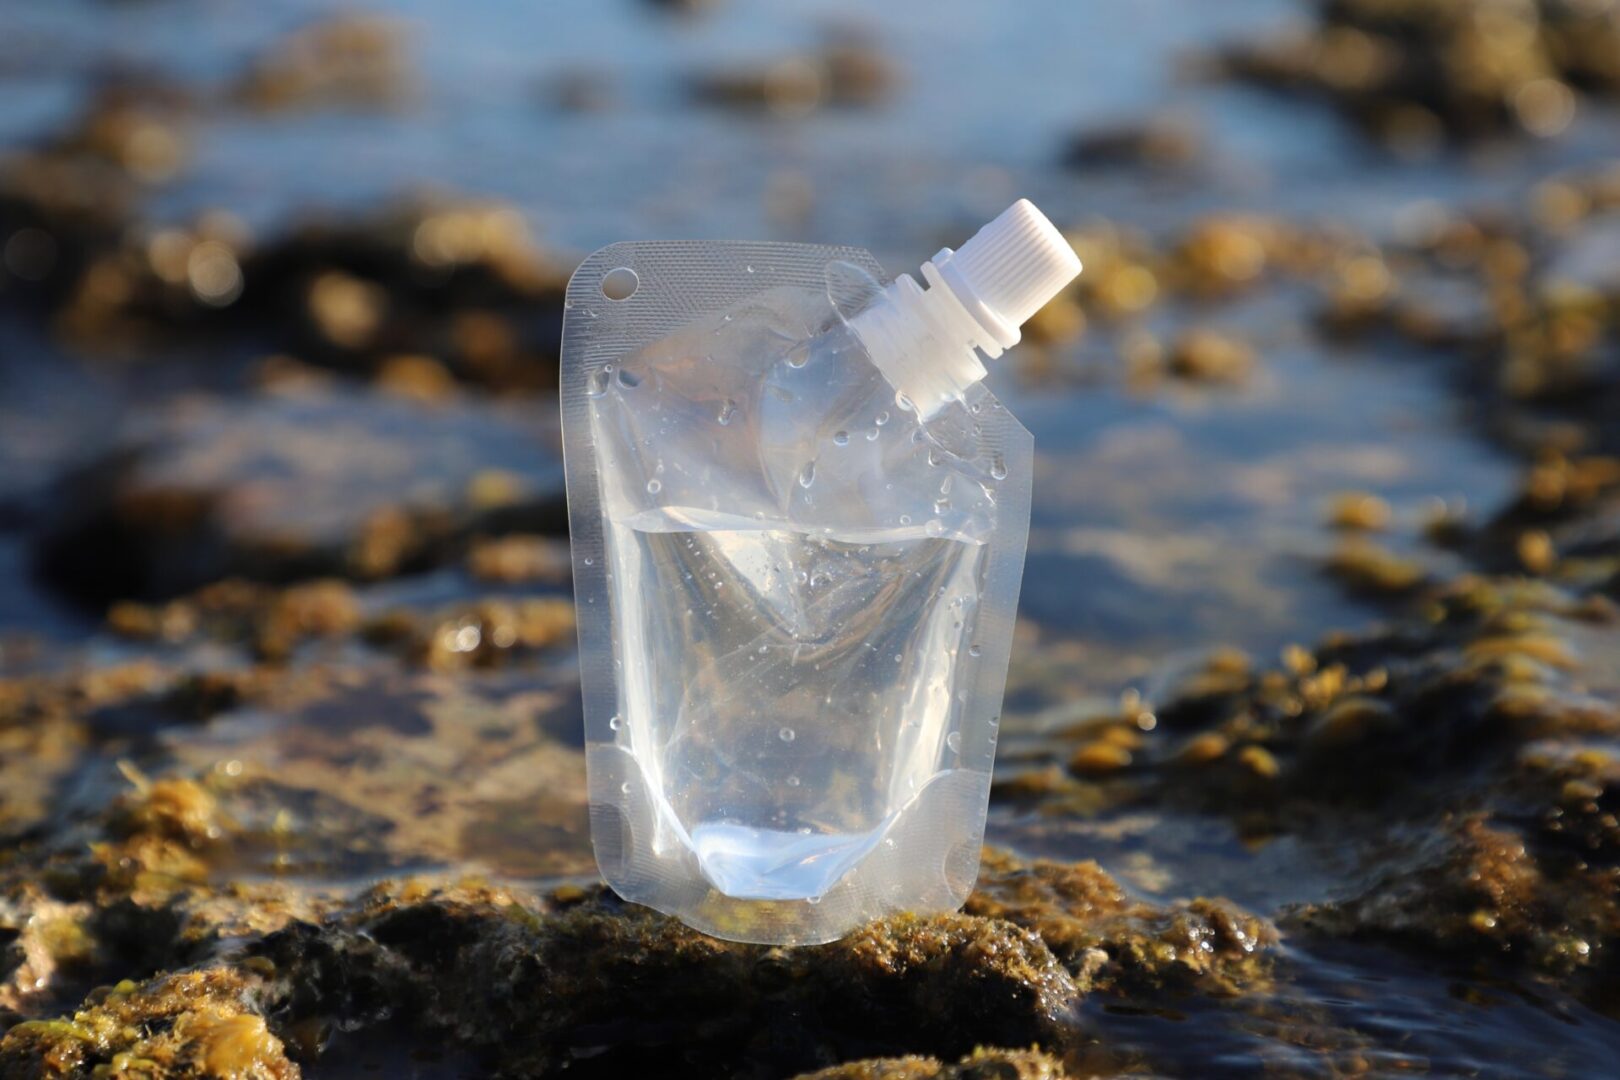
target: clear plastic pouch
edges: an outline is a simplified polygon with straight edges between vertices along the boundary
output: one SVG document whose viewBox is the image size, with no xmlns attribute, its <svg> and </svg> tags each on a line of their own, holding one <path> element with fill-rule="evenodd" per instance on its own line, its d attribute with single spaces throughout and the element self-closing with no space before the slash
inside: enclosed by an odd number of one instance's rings
<svg viewBox="0 0 1620 1080">
<path fill-rule="evenodd" d="M 601 873 L 618 893 L 721 938 L 783 944 L 826 942 L 885 912 L 956 909 L 975 881 L 1029 518 L 1032 437 L 979 383 L 949 389 L 920 408 L 874 363 L 861 313 L 885 304 L 880 268 L 864 250 L 786 244 L 661 242 L 616 244 L 592 254 L 573 275 L 567 294 L 561 387 L 583 686 L 592 836 Z"/>
</svg>

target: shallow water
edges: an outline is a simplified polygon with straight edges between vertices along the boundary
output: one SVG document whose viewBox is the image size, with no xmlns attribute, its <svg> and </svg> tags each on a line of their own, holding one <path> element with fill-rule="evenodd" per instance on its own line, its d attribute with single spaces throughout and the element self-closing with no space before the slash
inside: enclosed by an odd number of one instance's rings
<svg viewBox="0 0 1620 1080">
<path fill-rule="evenodd" d="M 1609 156 L 1620 140 L 1616 110 L 1585 107 L 1564 136 L 1403 160 L 1369 148 L 1324 108 L 1178 75 L 1187 50 L 1271 30 L 1300 11 L 1285 0 L 1080 5 L 1051 0 L 994 10 L 962 1 L 855 4 L 732 2 L 691 18 L 628 2 L 373 5 L 401 19 L 412 72 L 397 103 L 256 114 L 222 102 L 216 92 L 277 35 L 339 8 L 322 0 L 279 0 L 238 9 L 181 0 L 0 6 L 0 148 L 42 138 L 75 114 L 107 71 L 154 72 L 194 89 L 187 164 L 148 196 L 147 215 L 169 222 L 224 207 L 264 237 L 312 207 L 355 213 L 405 189 L 436 187 L 509 199 L 562 261 L 614 239 L 725 236 L 868 244 L 892 272 L 907 270 L 1021 194 L 1066 224 L 1106 215 L 1157 236 L 1209 210 L 1248 209 L 1351 222 L 1384 237 L 1439 205 L 1518 201 L 1537 179 Z M 1283 647 L 1388 617 L 1387 604 L 1346 590 L 1319 569 L 1337 541 L 1321 524 L 1327 498 L 1348 488 L 1385 498 L 1395 517 L 1385 543 L 1440 576 L 1463 568 L 1463 557 L 1421 543 L 1421 523 L 1436 498 L 1485 518 L 1510 496 L 1518 466 L 1486 439 L 1453 382 L 1463 374 L 1407 345 L 1330 346 L 1311 330 L 1312 298 L 1282 286 L 1216 306 L 1162 303 L 1146 321 L 1161 334 L 1210 323 L 1253 340 L 1262 360 L 1241 385 L 1133 388 L 1105 334 L 992 366 L 991 387 L 1037 438 L 1036 504 L 1003 735 L 1003 772 L 1016 773 L 1021 752 L 1046 752 L 1054 727 L 1108 709 L 1128 687 L 1154 697 L 1215 645 L 1241 647 L 1268 665 Z M 318 713 L 242 706 L 208 726 L 112 746 L 63 782 L 62 812 L 106 800 L 118 755 L 201 768 L 242 758 L 346 795 L 345 805 L 309 804 L 297 820 L 327 829 L 304 846 L 245 851 L 231 869 L 245 878 L 345 885 L 413 868 L 464 868 L 543 883 L 591 879 L 571 657 L 538 672 L 501 676 L 465 694 L 432 677 L 406 691 L 358 677 Z M 1484 1076 L 1604 1075 L 1620 1042 L 1620 1026 L 1556 993 L 1470 970 L 1450 972 L 1388 947 L 1289 945 L 1273 992 L 1227 1008 L 1200 1003 L 1183 1011 L 1087 1005 L 1104 1041 L 1185 1075 L 1245 1075 L 1267 1066 L 1319 1075 L 1362 1070 Z M 30 545 L 67 472 L 97 457 L 119 431 L 195 391 L 243 393 L 224 364 L 207 369 L 158 348 L 147 367 L 82 361 L 0 298 L 0 673 L 176 653 L 112 640 L 91 612 L 39 582 Z M 1157 900 L 1220 894 L 1267 915 L 1355 890 L 1360 870 L 1349 853 L 1293 835 L 1255 840 L 1225 818 L 1140 806 L 1063 819 L 998 802 L 988 838 L 1030 855 L 1098 860 L 1137 894 Z M 687 80 L 716 67 L 759 64 L 816 45 L 827 22 L 860 25 L 898 70 L 888 101 L 789 117 L 694 102 Z M 1073 131 L 1164 109 L 1190 118 L 1207 145 L 1185 172 L 1066 171 L 1056 163 Z M 366 611 L 440 606 L 489 592 L 452 569 L 362 587 Z M 1566 627 L 1594 663 L 1593 692 L 1613 695 L 1612 637 Z M 557 104 L 559 83 L 580 79 L 601 90 L 604 108 L 580 111 Z M 195 666 L 240 663 L 222 645 L 183 654 Z M 361 395 L 349 407 L 360 427 L 382 412 Z M 405 831 L 389 826 L 405 807 L 433 809 Z M 1350 1043 L 1300 1048 L 1311 1032 Z M 315 660 L 342 666 L 349 656 L 316 650 Z"/>
</svg>

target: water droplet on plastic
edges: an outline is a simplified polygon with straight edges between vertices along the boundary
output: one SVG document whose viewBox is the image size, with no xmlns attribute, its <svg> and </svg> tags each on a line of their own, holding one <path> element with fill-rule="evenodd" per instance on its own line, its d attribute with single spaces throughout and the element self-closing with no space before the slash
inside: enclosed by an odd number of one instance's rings
<svg viewBox="0 0 1620 1080">
<path fill-rule="evenodd" d="M 627 369 L 621 369 L 618 373 L 618 382 L 623 386 L 627 388 L 633 388 L 639 385 L 641 381 L 641 377 Z"/>
<path fill-rule="evenodd" d="M 583 560 L 583 564 L 586 566 L 594 566 L 594 559 L 590 557 L 585 557 Z"/>
<path fill-rule="evenodd" d="M 935 515 L 946 513 L 950 508 L 950 501 L 946 498 L 939 498 L 934 501 L 933 506 Z"/>
<path fill-rule="evenodd" d="M 806 898 L 806 903 L 812 906 L 819 905 L 822 901 L 822 897 L 818 896 L 814 896 Z M 801 830 L 801 834 L 809 834 L 810 830 L 807 828 Z"/>
<path fill-rule="evenodd" d="M 1003 456 L 998 453 L 993 458 L 990 470 L 990 474 L 994 479 L 999 480 L 1006 479 L 1008 472 Z"/>
<path fill-rule="evenodd" d="M 930 519 L 925 526 L 925 533 L 931 537 L 938 537 L 943 535 L 945 531 L 943 523 L 936 519 Z"/>
<path fill-rule="evenodd" d="M 735 415 L 737 410 L 737 406 L 735 402 L 728 398 L 721 406 L 717 415 L 717 422 L 723 426 L 728 425 Z"/>
<path fill-rule="evenodd" d="M 611 730 L 618 731 L 622 729 L 623 725 L 623 721 L 620 716 L 615 715 L 609 719 L 609 726 Z"/>
<path fill-rule="evenodd" d="M 866 437 L 868 441 L 876 441 L 880 436 L 880 430 L 875 427 L 868 432 Z"/>
<path fill-rule="evenodd" d="M 627 795 L 632 792 L 633 786 L 630 781 L 626 781 L 620 784 L 620 792 Z"/>
<path fill-rule="evenodd" d="M 790 743 L 794 741 L 796 737 L 794 730 L 788 727 L 782 727 L 778 733 L 779 737 L 783 742 Z"/>
<path fill-rule="evenodd" d="M 895 399 L 897 407 L 904 412 L 909 412 L 914 410 L 914 404 L 904 393 L 897 393 Z"/>
<path fill-rule="evenodd" d="M 745 266 L 746 272 L 751 274 L 756 272 L 755 268 L 751 265 Z"/>
<path fill-rule="evenodd" d="M 959 753 L 961 748 L 961 736 L 959 732 L 953 731 L 947 735 L 946 744 L 949 750 L 954 753 Z"/>
<path fill-rule="evenodd" d="M 880 411 L 874 418 L 874 423 L 880 427 L 888 422 L 890 415 L 887 411 Z"/>
<path fill-rule="evenodd" d="M 661 481 L 655 478 L 647 482 L 646 489 L 649 494 L 658 494 L 661 490 L 662 486 Z"/>
<path fill-rule="evenodd" d="M 813 485 L 815 476 L 815 462 L 811 461 L 805 465 L 798 475 L 798 482 L 801 487 L 807 489 Z"/>
<path fill-rule="evenodd" d="M 835 445 L 840 446 L 846 446 L 850 440 L 847 431 L 840 430 L 834 433 L 832 439 Z"/>
<path fill-rule="evenodd" d="M 911 517 L 908 515 L 900 515 L 899 519 L 899 524 L 903 525 L 909 525 L 911 522 Z"/>
<path fill-rule="evenodd" d="M 599 397 L 606 393 L 609 377 L 608 371 L 604 369 L 590 373 L 587 382 L 587 395 L 593 397 Z"/>
<path fill-rule="evenodd" d="M 809 358 L 810 348 L 809 341 L 797 343 L 789 349 L 786 355 L 786 361 L 789 366 L 796 369 L 804 367 Z"/>
<path fill-rule="evenodd" d="M 796 776 L 790 776 L 786 778 L 786 784 L 790 787 L 798 787 L 801 783 L 800 779 Z"/>
<path fill-rule="evenodd" d="M 970 656 L 979 657 L 982 653 L 982 648 L 977 642 L 970 645 L 968 652 Z"/>
</svg>

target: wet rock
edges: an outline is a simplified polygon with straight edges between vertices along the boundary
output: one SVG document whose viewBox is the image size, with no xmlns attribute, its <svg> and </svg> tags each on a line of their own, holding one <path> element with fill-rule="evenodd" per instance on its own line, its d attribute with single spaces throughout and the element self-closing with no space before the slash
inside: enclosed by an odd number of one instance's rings
<svg viewBox="0 0 1620 1080">
<path fill-rule="evenodd" d="M 562 583 L 570 580 L 572 567 L 569 547 L 565 542 L 552 538 L 528 535 L 510 535 L 501 537 L 475 540 L 469 549 L 466 564 L 467 571 L 475 580 L 495 584 Z"/>
<path fill-rule="evenodd" d="M 116 242 L 137 197 L 137 187 L 131 178 L 110 163 L 77 155 L 30 152 L 11 155 L 0 162 L 0 282 L 7 296 L 39 297 L 46 303 L 55 303 L 80 279 L 97 252 Z"/>
<path fill-rule="evenodd" d="M 38 544 L 45 572 L 70 592 L 97 599 L 171 595 L 232 575 L 270 581 L 331 575 L 376 578 L 457 559 L 473 534 L 509 528 L 551 528 L 560 525 L 561 469 L 549 423 L 529 410 L 505 411 L 487 406 L 426 406 L 334 392 L 294 397 L 268 397 L 238 403 L 202 402 L 179 408 L 86 478 L 75 480 L 69 508 Z"/>
<path fill-rule="evenodd" d="M 1103 776 L 1117 772 L 1129 766 L 1132 760 L 1131 749 L 1106 741 L 1099 740 L 1082 744 L 1069 759 L 1069 770 L 1083 776 Z"/>
<path fill-rule="evenodd" d="M 1194 330 L 1181 334 L 1172 345 L 1167 356 L 1168 370 L 1174 376 L 1194 382 L 1217 384 L 1237 384 L 1246 380 L 1255 364 L 1253 349 L 1245 343 L 1227 335 L 1212 330 Z"/>
<path fill-rule="evenodd" d="M 1377 806 L 1387 815 L 1434 813 L 1455 792 L 1446 783 L 1502 767 L 1529 741 L 1620 729 L 1620 712 L 1582 691 L 1583 664 L 1569 642 L 1584 614 L 1582 602 L 1557 589 L 1502 586 L 1480 579 L 1464 579 L 1427 595 L 1423 619 L 1356 636 L 1336 635 L 1316 650 L 1290 649 L 1281 668 L 1227 681 L 1192 671 L 1158 704 L 1158 734 L 1178 737 L 1150 742 L 1136 757 L 1138 781 L 1149 782 L 1166 762 L 1161 795 L 1234 814 L 1256 813 L 1285 822 L 1291 814 L 1317 814 L 1327 806 Z"/>
<path fill-rule="evenodd" d="M 0 1043 L 0 1061 L 11 1070 L 90 1069 L 119 1053 L 149 1049 L 138 1033 L 155 1027 L 183 1033 L 208 1020 L 236 1017 L 243 1048 L 274 1062 L 271 1050 L 291 1047 L 313 1065 L 327 1031 L 364 1029 L 392 1015 L 477 1054 L 498 1075 L 534 1075 L 572 1063 L 571 1071 L 603 1077 L 651 1067 L 707 1072 L 769 1069 L 779 1075 L 852 1058 L 919 1052 L 948 1057 L 971 1053 L 976 1045 L 1064 1045 L 1077 992 L 1072 980 L 1034 936 L 1005 923 L 962 916 L 902 917 L 875 924 L 834 945 L 786 951 L 716 942 L 667 919 L 599 895 L 571 900 L 557 912 L 536 907 L 523 895 L 472 884 L 433 891 L 410 883 L 376 889 L 344 913 L 318 924 L 294 924 L 248 947 L 245 959 L 121 987 L 68 1019 L 15 1026 Z"/>
<path fill-rule="evenodd" d="M 103 710 L 127 707 L 129 703 L 162 692 L 172 684 L 173 674 L 159 664 L 141 662 L 122 665 L 110 665 L 84 672 L 0 679 L 0 797 L 0 837 L 7 846 L 35 834 L 61 801 L 60 785 L 77 769 L 93 737 L 91 718 Z"/>
<path fill-rule="evenodd" d="M 1161 291 L 1159 257 L 1146 237 L 1110 224 L 1100 224 L 1066 234 L 1086 269 L 1070 288 L 1070 293 L 1078 297 L 1085 311 L 1106 320 L 1129 317 L 1147 309 L 1159 298 Z"/>
<path fill-rule="evenodd" d="M 233 215 L 208 212 L 189 224 L 147 229 L 131 229 L 97 251 L 79 275 L 53 318 L 57 331 L 74 346 L 104 355 L 135 356 L 143 344 L 218 333 L 225 324 L 226 312 L 241 298 L 245 285 L 242 266 L 251 248 L 251 236 Z"/>
<path fill-rule="evenodd" d="M 493 600 L 420 618 L 403 611 L 388 612 L 369 623 L 365 632 L 373 641 L 394 646 L 413 663 L 436 671 L 494 667 L 523 655 L 574 642 L 575 620 L 573 603 L 568 599 L 546 598 L 512 602 Z"/>
<path fill-rule="evenodd" d="M 1419 562 L 1397 555 L 1365 538 L 1351 538 L 1342 542 L 1324 564 L 1326 571 L 1343 582 L 1351 589 L 1371 595 L 1392 596 L 1410 595 L 1429 581 L 1428 573 Z"/>
<path fill-rule="evenodd" d="M 1349 900 L 1306 906 L 1289 915 L 1289 923 L 1313 933 L 1399 941 L 1418 948 L 1500 965 L 1506 964 L 1560 980 L 1599 1003 L 1610 1000 L 1604 965 L 1620 940 L 1620 906 L 1616 906 L 1614 873 L 1546 863 L 1513 827 L 1477 814 L 1449 817 L 1425 832 L 1397 833 L 1380 855 L 1376 879 L 1365 891 Z"/>
<path fill-rule="evenodd" d="M 294 1080 L 302 1074 L 286 1055 L 284 1043 L 270 1032 L 264 1018 L 252 1010 L 251 1002 L 260 981 L 251 974 L 226 967 L 168 976 L 145 985 L 122 981 L 68 1018 L 24 1022 L 11 1028 L 0 1041 L 0 1072 L 20 1078 L 55 1078 L 132 1075 L 187 1077 L 235 1077 L 244 1080 Z"/>
<path fill-rule="evenodd" d="M 722 0 L 643 0 L 648 6 L 686 14 L 693 14 L 713 9 L 720 6 Z"/>
<path fill-rule="evenodd" d="M 554 391 L 565 269 L 535 249 L 521 214 L 500 203 L 419 199 L 387 207 L 368 219 L 331 222 L 313 219 L 280 235 L 257 239 L 230 213 L 206 212 L 189 223 L 129 228 L 122 215 L 101 208 L 107 198 L 83 164 L 31 159 L 0 171 L 0 236 L 16 243 L 12 261 L 38 280 L 56 329 L 77 347 L 100 354 L 145 358 L 157 346 L 199 341 L 217 349 L 246 335 L 314 364 L 379 377 L 386 387 L 419 400 L 440 400 L 449 392 L 438 368 L 456 380 L 506 392 Z"/>
<path fill-rule="evenodd" d="M 1217 297 L 1234 295 L 1257 284 L 1268 270 L 1283 261 L 1298 240 L 1294 229 L 1278 220 L 1247 215 L 1214 215 L 1195 223 L 1178 238 L 1171 254 L 1167 273 L 1174 286 L 1196 297 Z"/>
<path fill-rule="evenodd" d="M 1241 911 L 1227 902 L 1200 899 L 1160 909 L 1131 898 L 1117 882 L 1093 862 L 1066 864 L 1040 860 L 1027 864 L 1003 853 L 987 851 L 979 882 L 964 910 L 972 914 L 1006 920 L 1034 931 L 1073 973 L 1082 989 L 1129 996 L 1170 990 L 1228 996 L 1265 980 L 1270 965 L 1268 951 L 1278 941 L 1275 929 L 1265 920 Z"/>
<path fill-rule="evenodd" d="M 793 1080 L 1062 1080 L 1070 1075 L 1059 1060 L 1037 1051 L 979 1050 L 955 1064 L 948 1064 L 932 1058 L 916 1057 L 877 1059 L 849 1063 L 802 1075 Z"/>
<path fill-rule="evenodd" d="M 1581 91 L 1601 96 L 1620 92 L 1612 57 L 1620 51 L 1620 29 L 1608 4 L 1575 5 L 1556 0 L 1478 0 L 1456 4 L 1437 0 L 1333 0 L 1318 6 L 1315 24 L 1303 32 L 1225 50 L 1222 61 L 1228 73 L 1271 87 L 1320 94 L 1366 131 L 1397 148 L 1422 147 L 1446 138 L 1471 139 L 1512 131 L 1547 137 L 1561 133 L 1573 120 Z"/>
<path fill-rule="evenodd" d="M 605 73 L 589 68 L 570 68 L 558 72 L 543 81 L 538 91 L 542 101 L 563 112 L 584 114 L 605 112 L 618 105 L 621 91 Z"/>
<path fill-rule="evenodd" d="M 1328 524 L 1335 529 L 1354 531 L 1380 531 L 1388 526 L 1392 513 L 1388 502 L 1377 496 L 1362 492 L 1346 492 L 1335 496 L 1327 508 L 1326 517 Z"/>
<path fill-rule="evenodd" d="M 412 201 L 386 208 L 369 220 L 313 220 L 260 247 L 243 264 L 244 304 L 268 323 L 282 346 L 306 361 L 367 374 L 384 369 L 402 356 L 425 356 L 445 367 L 457 380 L 507 391 L 554 391 L 566 268 L 536 249 L 521 213 L 498 202 Z"/>
<path fill-rule="evenodd" d="M 1201 142 L 1195 127 L 1179 117 L 1160 116 L 1138 123 L 1125 123 L 1081 132 L 1071 140 L 1063 156 L 1064 164 L 1078 170 L 1117 168 L 1147 169 L 1163 171 L 1184 169 L 1194 163 L 1201 151 Z"/>
<path fill-rule="evenodd" d="M 397 106 L 410 97 L 414 84 L 406 53 L 406 35 L 400 23 L 376 16 L 347 15 L 306 26 L 271 46 L 239 80 L 229 94 L 245 106 L 266 112 L 323 106 L 376 108 Z"/>
<path fill-rule="evenodd" d="M 731 108 L 764 110 L 781 117 L 804 116 L 822 107 L 873 107 L 887 100 L 898 80 L 896 69 L 881 47 L 857 31 L 842 31 L 829 34 L 820 48 L 805 54 L 785 57 L 757 68 L 742 67 L 705 72 L 691 79 L 691 91 L 698 101 Z"/>
</svg>

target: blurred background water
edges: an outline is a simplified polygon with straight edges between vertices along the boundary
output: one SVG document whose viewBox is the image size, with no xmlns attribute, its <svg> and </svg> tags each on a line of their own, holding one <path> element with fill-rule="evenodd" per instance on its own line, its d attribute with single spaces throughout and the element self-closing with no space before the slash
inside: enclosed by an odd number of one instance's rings
<svg viewBox="0 0 1620 1080">
<path fill-rule="evenodd" d="M 344 5 L 298 0 L 231 5 L 205 0 L 10 0 L 0 5 L 0 175 L 24 177 L 31 154 L 114 164 L 116 183 L 8 188 L 0 239 L 0 673 L 89 670 L 151 657 L 189 671 L 236 670 L 265 656 L 140 623 L 120 600 L 163 601 L 242 572 L 277 582 L 348 576 L 361 619 L 526 592 L 465 571 L 459 546 L 376 532 L 377 514 L 448 515 L 447 535 L 515 531 L 557 538 L 553 395 L 556 288 L 583 253 L 621 238 L 743 238 L 864 244 L 900 274 L 1025 195 L 1097 250 L 1103 236 L 1168 247 L 1212 217 L 1238 222 L 1237 259 L 1250 257 L 1256 221 L 1287 220 L 1366 250 L 1427 235 L 1465 207 L 1523 207 L 1548 179 L 1607 164 L 1620 146 L 1620 112 L 1593 96 L 1524 115 L 1533 129 L 1452 140 L 1443 115 L 1414 143 L 1371 139 L 1322 99 L 1217 76 L 1221 52 L 1306 25 L 1317 7 L 1289 0 L 973 3 L 564 0 Z M 1349 343 L 1320 330 L 1321 292 L 1296 278 L 1213 298 L 1173 288 L 1164 262 L 1146 300 L 1110 320 L 1088 302 L 991 370 L 991 386 L 1037 437 L 1036 508 L 1003 741 L 1012 766 L 1048 753 L 1051 732 L 1129 691 L 1154 696 L 1223 646 L 1272 662 L 1287 647 L 1388 617 L 1388 597 L 1324 572 L 1342 541 L 1323 521 L 1344 491 L 1392 519 L 1385 563 L 1351 565 L 1351 578 L 1452 577 L 1474 556 L 1425 541 L 1425 523 L 1452 512 L 1487 519 L 1516 495 L 1522 463 L 1483 419 L 1468 362 L 1398 336 Z M 1503 993 L 1486 1008 L 1465 1002 L 1451 975 L 1366 946 L 1289 951 L 1271 1008 L 1310 1014 L 1390 1053 L 1372 1071 L 1422 1067 L 1445 1075 L 1604 1074 L 1620 1032 L 1582 1004 Z M 1264 914 L 1332 894 L 1351 878 L 1339 853 L 1287 836 L 1254 846 L 1221 817 L 1165 810 L 1059 822 L 1016 803 L 997 806 L 990 838 L 1031 854 L 1097 859 L 1149 898 L 1220 892 Z M 292 881 L 361 880 L 403 867 L 465 864 L 540 883 L 589 878 L 580 787 L 563 764 L 540 801 L 491 781 L 453 841 L 425 829 L 382 855 L 279 870 Z M 208 728 L 177 733 L 123 714 L 46 802 L 60 818 L 105 801 L 115 756 L 201 768 L 260 755 L 340 771 L 351 745 L 326 746 L 324 724 L 289 707 L 243 710 Z M 1189 1075 L 1245 1075 L 1263 1061 L 1309 1073 L 1255 1011 L 1144 1015 L 1095 1008 L 1104 1039 L 1162 1049 L 1157 1066 Z M 433 232 L 396 242 L 388 210 L 413 197 L 481 208 L 470 230 L 501 283 L 439 299 Z M 476 684 L 496 713 L 526 693 L 545 700 L 547 738 L 574 739 L 567 634 L 533 674 Z M 1142 381 L 1134 359 L 1197 330 L 1237 344 L 1236 377 L 1197 377 L 1204 351 L 1187 346 L 1189 377 Z M 404 724 L 403 691 L 359 680 L 345 689 L 346 724 Z M 430 329 L 373 345 L 374 283 Z M 149 534 L 117 515 L 179 489 L 207 497 Z M 1429 298 L 1439 322 L 1473 331 L 1482 301 L 1438 282 Z M 369 672 L 363 644 L 343 641 L 315 658 Z M 285 394 L 306 376 L 323 382 L 314 405 Z M 430 638 L 480 645 L 465 619 Z M 113 297 L 81 269 L 107 257 Z M 1602 267 L 1620 258 L 1612 239 L 1582 257 Z M 435 354 L 441 314 L 461 359 Z M 140 333 L 99 315 L 139 309 Z M 180 270 L 165 278 L 165 244 L 180 245 Z M 338 239 L 296 239 L 313 218 Z M 540 592 L 567 594 L 554 564 Z"/>
</svg>

